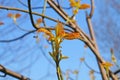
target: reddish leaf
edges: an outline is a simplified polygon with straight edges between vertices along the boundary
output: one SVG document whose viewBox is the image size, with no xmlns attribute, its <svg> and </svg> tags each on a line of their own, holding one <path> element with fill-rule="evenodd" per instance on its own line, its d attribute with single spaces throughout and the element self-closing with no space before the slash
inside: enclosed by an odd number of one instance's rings
<svg viewBox="0 0 120 80">
<path fill-rule="evenodd" d="M 39 23 L 39 25 L 42 21 L 42 19 L 40 17 L 38 20 L 37 18 L 37 23 Z"/>
<path fill-rule="evenodd" d="M 6 16 L 11 17 L 14 15 L 12 13 L 7 13 L 9 14 Z"/>
<path fill-rule="evenodd" d="M 66 31 L 64 38 L 68 40 L 71 40 L 76 39 L 81 37 L 79 33 L 77 32 L 67 33 Z"/>
<path fill-rule="evenodd" d="M 80 4 L 82 5 L 78 8 L 81 9 L 85 9 L 90 8 L 90 5 L 88 4 Z"/>
<path fill-rule="evenodd" d="M 16 16 L 14 17 L 18 18 L 22 15 L 18 13 L 14 15 Z"/>
<path fill-rule="evenodd" d="M 5 23 L 1 22 L 0 21 L 0 25 L 3 25 Z"/>
</svg>

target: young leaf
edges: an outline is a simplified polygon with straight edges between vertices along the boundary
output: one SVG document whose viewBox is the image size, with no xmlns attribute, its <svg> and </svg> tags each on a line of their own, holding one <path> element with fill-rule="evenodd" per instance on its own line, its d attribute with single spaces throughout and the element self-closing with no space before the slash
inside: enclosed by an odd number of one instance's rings
<svg viewBox="0 0 120 80">
<path fill-rule="evenodd" d="M 38 33 L 43 32 L 47 35 L 49 36 L 49 40 L 52 40 L 54 37 L 54 35 L 49 31 L 45 28 L 39 28 L 37 31 Z"/>
<path fill-rule="evenodd" d="M 114 61 L 115 65 L 117 61 L 115 56 L 114 53 L 113 49 L 111 48 L 110 52 L 111 50 L 111 57 L 113 63 Z"/>
<path fill-rule="evenodd" d="M 112 65 L 113 67 L 113 64 L 109 62 L 104 62 L 103 64 L 102 62 L 103 67 L 108 68 L 109 69 Z"/>
<path fill-rule="evenodd" d="M 12 13 L 7 13 L 9 14 L 6 16 L 11 17 L 14 15 Z"/>
<path fill-rule="evenodd" d="M 78 8 L 81 9 L 85 9 L 90 8 L 90 5 L 88 4 L 80 4 L 82 5 Z"/>
<path fill-rule="evenodd" d="M 18 13 L 15 14 L 9 13 L 7 16 L 13 19 L 14 23 L 17 24 L 16 21 L 16 19 L 20 17 L 22 15 Z"/>
<path fill-rule="evenodd" d="M 70 57 L 66 56 L 62 55 L 64 54 L 60 54 L 60 60 L 64 59 L 68 59 Z"/>
<path fill-rule="evenodd" d="M 18 18 L 22 15 L 18 13 L 16 15 L 15 13 L 15 18 Z"/>
<path fill-rule="evenodd" d="M 109 62 L 105 62 L 101 64 L 103 65 L 102 66 L 105 68 L 106 72 L 106 73 L 109 79 L 109 68 L 114 65 Z"/>
<path fill-rule="evenodd" d="M 71 40 L 75 39 L 80 38 L 80 34 L 77 32 L 67 33 L 66 31 L 64 38 L 64 39 Z"/>
<path fill-rule="evenodd" d="M 42 19 L 40 18 L 36 20 L 36 24 L 35 24 L 37 28 L 41 27 L 39 26 L 42 22 Z"/>
<path fill-rule="evenodd" d="M 62 23 L 58 22 L 55 28 L 56 36 L 57 37 L 62 38 L 65 34 L 64 28 Z"/>
<path fill-rule="evenodd" d="M 1 22 L 0 21 L 0 25 L 3 25 L 5 23 Z"/>
</svg>

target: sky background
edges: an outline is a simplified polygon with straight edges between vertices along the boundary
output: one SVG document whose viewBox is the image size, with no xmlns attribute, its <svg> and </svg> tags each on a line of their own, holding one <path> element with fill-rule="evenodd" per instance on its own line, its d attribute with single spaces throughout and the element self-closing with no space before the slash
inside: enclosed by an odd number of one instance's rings
<svg viewBox="0 0 120 80">
<path fill-rule="evenodd" d="M 7 43 L 0 42 L 0 64 L 4 65 L 7 68 L 23 75 L 28 77 L 32 80 L 57 80 L 56 72 L 55 67 L 54 61 L 53 61 L 48 52 L 51 52 L 51 47 L 43 36 L 43 34 L 39 34 L 39 42 L 37 42 L 35 38 L 33 37 L 37 35 L 37 33 L 32 33 L 20 39 L 12 42 L 5 42 Z M 113 7 L 112 1 L 104 0 L 97 1 L 95 0 L 95 11 L 92 20 L 96 35 L 97 39 L 97 42 L 100 48 L 99 49 L 102 56 L 105 60 L 110 61 L 111 61 L 110 56 L 110 48 L 115 46 L 112 40 L 108 39 L 111 37 L 106 38 L 105 33 L 108 29 L 106 23 L 107 25 L 107 20 L 111 22 L 115 23 L 110 26 L 110 30 L 112 30 L 118 34 L 119 37 L 120 35 L 120 31 L 119 33 L 120 25 L 119 23 L 120 19 L 120 15 L 119 17 L 120 10 L 116 11 L 116 8 Z M 70 57 L 66 60 L 62 60 L 60 63 L 61 68 L 64 74 L 69 70 L 71 71 L 75 71 L 75 70 L 79 71 L 78 78 L 78 80 L 90 80 L 89 73 L 90 69 L 86 66 L 84 62 L 80 62 L 80 58 L 85 58 L 85 62 L 94 70 L 99 72 L 98 66 L 95 57 L 92 52 L 88 48 L 84 48 L 84 43 L 79 40 L 64 40 L 62 44 L 61 43 L 62 48 L 61 48 L 63 55 Z M 0 9 L 0 21 L 4 22 L 4 25 L 0 25 L 0 41 L 13 39 L 22 35 L 26 33 L 28 31 L 23 31 L 18 28 L 14 23 L 12 19 L 7 17 L 8 13 L 17 13 L 21 14 L 21 17 L 17 19 L 17 23 L 21 28 L 29 31 L 30 30 L 34 30 L 34 29 L 31 24 L 29 16 L 27 13 L 19 12 L 18 11 L 4 10 Z M 85 10 L 79 11 L 79 14 L 76 15 L 76 20 L 82 30 L 88 34 L 90 34 L 89 33 L 86 21 L 85 12 Z M 18 8 L 27 10 L 27 7 L 23 6 L 18 0 L 14 0 L 10 1 L 6 0 L 0 0 L 0 6 L 5 6 Z M 57 20 L 64 21 L 60 16 L 56 14 L 54 10 L 50 8 L 46 10 L 45 15 L 49 16 L 56 19 Z M 43 0 L 32 0 L 32 7 L 36 7 L 44 5 L 43 4 Z M 68 0 L 60 0 L 61 6 L 65 7 L 69 7 L 69 5 Z M 51 26 L 55 27 L 56 23 L 47 19 L 45 19 L 47 26 Z M 7 75 L 5 78 L 0 77 L 0 80 L 18 80 L 14 78 Z M 96 80 L 102 80 L 101 77 L 99 73 L 95 73 Z M 70 77 L 74 80 L 76 80 L 76 75 L 72 73 L 70 73 Z M 70 10 L 64 10 L 71 16 L 72 14 L 72 9 L 68 9 Z M 41 13 L 42 9 L 33 9 L 34 13 L 35 12 Z M 82 3 L 90 3 L 89 0 L 82 0 Z M 118 6 L 120 6 L 120 0 L 116 0 L 113 2 L 117 2 Z M 34 20 L 37 21 L 35 20 L 41 17 L 39 16 L 38 16 L 34 15 Z M 27 5 L 27 0 L 21 0 L 23 3 Z M 115 53 L 119 53 L 120 49 L 117 49 Z M 117 69 L 118 68 L 114 67 L 112 69 L 113 71 Z M 116 25 L 117 29 L 112 28 Z M 120 55 L 116 54 L 119 58 Z M 100 37 L 101 35 L 105 37 Z M 86 11 L 89 12 L 89 9 Z M 98 32 L 99 33 L 101 34 L 99 36 Z M 110 35 L 106 34 L 109 36 L 111 36 Z M 42 23 L 41 26 L 43 26 Z M 103 16 L 102 18 L 100 17 Z M 116 35 L 115 38 L 117 37 Z M 119 59 L 118 62 L 119 64 Z"/>
</svg>

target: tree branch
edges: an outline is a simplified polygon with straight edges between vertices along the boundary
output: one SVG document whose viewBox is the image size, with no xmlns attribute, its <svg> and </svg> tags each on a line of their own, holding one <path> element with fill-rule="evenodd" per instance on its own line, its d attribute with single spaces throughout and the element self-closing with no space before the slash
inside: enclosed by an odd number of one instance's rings
<svg viewBox="0 0 120 80">
<path fill-rule="evenodd" d="M 21 9 L 17 8 L 9 7 L 4 6 L 0 6 L 0 9 L 11 10 L 19 11 L 21 12 L 30 13 L 28 12 L 30 11 Z M 57 22 L 59 21 L 55 19 L 50 17 L 46 16 L 45 15 L 34 12 L 32 12 L 32 14 L 43 17 L 52 21 Z M 69 26 L 69 25 L 63 22 L 60 22 L 63 24 L 67 26 Z"/>
<path fill-rule="evenodd" d="M 17 73 L 12 71 L 5 68 L 4 66 L 0 65 L 0 71 L 4 73 L 4 74 L 6 74 L 1 77 L 6 77 L 6 75 L 9 75 L 15 78 L 22 80 L 30 80 L 30 79 Z"/>
<path fill-rule="evenodd" d="M 88 39 L 90 38 L 81 30 L 77 24 L 70 22 L 69 23 L 71 26 L 73 28 L 80 33 L 80 34 L 83 38 L 84 43 L 86 43 L 89 47 L 91 50 L 95 55 L 99 61 L 101 63 L 105 62 L 102 58 L 99 53 L 94 46 L 94 43 L 90 40 L 92 39 Z M 48 4 L 62 17 L 66 22 L 69 17 L 68 16 L 62 9 L 58 8 L 57 4 L 55 4 L 53 0 L 47 0 Z M 115 74 L 111 74 L 113 77 L 114 75 Z M 115 78 L 114 76 L 114 79 L 115 80 L 118 80 L 116 79 Z M 105 80 L 107 80 L 106 78 Z M 80 38 L 80 40 L 81 40 L 81 39 Z"/>
<path fill-rule="evenodd" d="M 35 29 L 38 29 L 35 24 L 34 21 L 32 14 L 31 4 L 31 0 L 28 0 L 28 7 L 30 19 L 32 24 Z"/>
<path fill-rule="evenodd" d="M 94 44 L 93 46 L 96 48 L 96 52 L 97 50 L 99 54 L 99 52 L 98 47 L 96 41 L 94 33 L 93 28 L 91 21 L 92 15 L 93 17 L 94 9 L 94 0 L 91 0 L 91 10 L 89 16 L 86 11 L 86 19 L 89 30 L 90 35 L 92 40 Z M 105 72 L 103 71 L 105 71 L 103 66 L 101 64 L 97 58 L 96 56 L 96 58 L 97 62 L 101 73 L 102 77 L 103 80 L 107 80 L 107 76 Z"/>
<path fill-rule="evenodd" d="M 36 31 L 37 30 L 33 30 L 33 31 L 28 32 L 16 38 L 8 40 L 0 40 L 0 43 L 4 43 L 11 42 L 19 40 L 32 33 Z"/>
<path fill-rule="evenodd" d="M 17 1 L 22 5 L 26 7 L 28 7 L 25 3 L 20 0 Z M 42 9 L 43 7 L 44 6 L 40 6 L 36 7 L 31 7 L 31 9 Z M 71 9 L 73 7 L 61 7 L 64 9 Z M 51 9 L 51 7 L 50 6 L 46 6 L 47 9 Z"/>
</svg>

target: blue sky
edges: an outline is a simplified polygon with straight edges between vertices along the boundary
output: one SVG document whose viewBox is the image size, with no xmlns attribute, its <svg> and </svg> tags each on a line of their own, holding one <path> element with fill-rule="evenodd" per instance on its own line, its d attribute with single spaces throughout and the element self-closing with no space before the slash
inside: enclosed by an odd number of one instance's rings
<svg viewBox="0 0 120 80">
<path fill-rule="evenodd" d="M 32 79 L 33 80 L 57 80 L 57 79 L 54 61 L 53 61 L 48 52 L 52 51 L 51 50 L 51 47 L 46 41 L 44 37 L 42 37 L 42 34 L 39 35 L 40 41 L 39 43 L 36 43 L 36 39 L 32 37 L 37 35 L 36 33 L 32 33 L 21 39 L 13 42 L 7 43 L 0 43 L 0 64 L 4 65 L 7 68 L 24 75 Z M 90 67 L 99 72 L 98 66 L 96 61 L 95 57 L 89 49 L 90 48 L 84 48 L 84 43 L 79 40 L 64 40 L 62 44 L 61 43 L 62 49 L 61 47 L 62 52 L 64 55 L 69 57 L 68 59 L 64 60 L 61 61 L 60 65 L 63 72 L 65 72 L 68 70 L 75 71 L 73 70 L 78 70 L 79 72 L 78 76 L 78 80 L 90 80 L 89 73 L 90 69 L 83 63 L 80 62 L 80 58 L 85 57 L 85 61 Z M 31 24 L 29 19 L 29 15 L 25 13 L 21 12 L 13 11 L 0 10 L 1 13 L 0 18 L 1 18 L 0 21 L 4 21 L 4 25 L 0 26 L 0 40 L 12 39 L 16 37 L 20 36 L 25 33 L 27 33 L 25 31 L 21 31 L 13 22 L 13 20 L 7 17 L 7 14 L 10 13 L 20 13 L 21 15 L 22 16 L 18 19 L 17 20 L 18 26 L 19 24 L 21 28 L 29 30 L 33 30 L 34 29 Z M 80 13 L 77 15 L 76 16 L 76 20 L 82 30 L 84 30 L 88 35 L 88 30 L 86 22 L 85 13 L 85 11 L 83 10 L 78 12 Z M 5 2 L 3 3 L 0 3 L 1 6 L 7 6 L 19 8 L 28 10 L 27 9 L 27 8 L 20 4 L 17 0 L 15 1 L 9 1 L 6 0 L 2 2 Z M 48 16 L 55 18 L 56 20 L 60 20 L 63 21 L 60 16 L 59 16 L 51 9 L 47 9 L 45 13 Z M 100 5 L 96 4 L 98 5 L 95 5 L 95 13 L 93 17 L 93 19 L 94 21 L 98 19 L 99 18 L 98 14 L 99 12 L 97 11 Z M 39 1 L 40 0 L 36 0 L 32 1 L 32 6 L 38 6 L 43 4 L 43 0 Z M 52 21 L 45 19 L 48 26 L 54 26 L 57 24 Z M 0 76 L 0 80 L 18 80 L 13 78 L 13 77 L 8 76 L 4 78 L 1 78 Z M 65 6 L 69 6 L 68 0 L 61 0 L 62 5 L 65 7 Z M 102 80 L 100 74 L 96 73 L 95 72 L 96 80 Z M 70 76 L 75 80 L 76 75 L 71 73 L 70 72 Z M 66 10 L 66 12 L 70 15 L 72 15 L 72 10 Z M 35 11 L 41 13 L 42 10 L 40 9 L 36 9 L 32 11 Z M 89 0 L 84 0 L 81 2 L 88 3 L 89 3 Z M 35 20 L 41 17 L 39 16 L 34 16 L 34 18 Z M 27 4 L 27 0 L 24 1 L 20 0 L 23 2 Z M 44 48 L 47 46 L 49 48 Z M 43 53 L 41 50 L 41 49 L 44 51 Z M 1 2 L 3 1 L 1 0 L 0 1 Z M 97 0 L 96 3 L 98 3 Z M 88 12 L 90 11 L 88 10 L 87 10 Z"/>
</svg>

